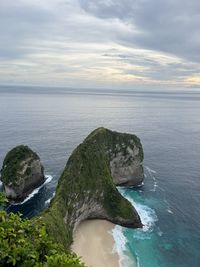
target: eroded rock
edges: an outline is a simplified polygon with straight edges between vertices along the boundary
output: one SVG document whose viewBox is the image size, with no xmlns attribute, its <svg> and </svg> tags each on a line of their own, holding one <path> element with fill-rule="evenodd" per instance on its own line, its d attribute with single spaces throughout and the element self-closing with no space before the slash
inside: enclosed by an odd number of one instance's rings
<svg viewBox="0 0 200 267">
<path fill-rule="evenodd" d="M 114 132 L 104 128 L 99 128 L 94 131 L 73 151 L 59 180 L 54 199 L 51 202 L 49 209 L 45 212 L 41 218 L 46 225 L 49 233 L 55 241 L 61 243 L 67 247 L 69 247 L 72 241 L 72 234 L 81 221 L 88 219 L 105 219 L 117 224 L 128 227 L 137 228 L 142 227 L 142 223 L 137 212 L 130 202 L 121 195 L 117 190 L 116 185 L 139 185 L 143 180 L 143 150 L 139 138 L 134 135 Z"/>
<path fill-rule="evenodd" d="M 16 147 L 9 151 L 4 160 L 3 165 L 1 171 L 1 178 L 6 195 L 10 200 L 19 201 L 23 200 L 23 199 L 37 187 L 41 185 L 45 180 L 43 167 L 37 154 L 31 150 L 28 146 L 21 145 Z"/>
</svg>

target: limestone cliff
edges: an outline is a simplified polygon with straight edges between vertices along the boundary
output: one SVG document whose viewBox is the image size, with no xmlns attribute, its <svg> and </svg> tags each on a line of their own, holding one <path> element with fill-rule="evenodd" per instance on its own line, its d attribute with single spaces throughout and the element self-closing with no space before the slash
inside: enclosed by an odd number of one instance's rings
<svg viewBox="0 0 200 267">
<path fill-rule="evenodd" d="M 143 150 L 139 139 L 134 135 L 114 132 L 104 128 L 98 128 L 89 135 L 74 151 L 70 157 L 62 174 L 59 180 L 55 196 L 51 203 L 49 208 L 40 218 L 47 226 L 48 232 L 57 242 L 62 243 L 65 247 L 69 247 L 72 241 L 72 233 L 79 223 L 84 220 L 97 218 L 104 219 L 123 226 L 136 228 L 142 226 L 138 213 L 128 200 L 125 199 L 117 190 L 116 185 L 137 185 L 143 181 L 143 169 L 142 165 L 143 157 Z"/>
<path fill-rule="evenodd" d="M 14 148 L 7 154 L 4 160 L 2 169 L 1 170 L 1 178 L 6 195 L 9 199 L 17 201 L 22 200 L 34 189 L 43 183 L 45 179 L 43 171 L 43 167 L 37 154 L 31 150 L 28 146 L 21 145 Z"/>
</svg>

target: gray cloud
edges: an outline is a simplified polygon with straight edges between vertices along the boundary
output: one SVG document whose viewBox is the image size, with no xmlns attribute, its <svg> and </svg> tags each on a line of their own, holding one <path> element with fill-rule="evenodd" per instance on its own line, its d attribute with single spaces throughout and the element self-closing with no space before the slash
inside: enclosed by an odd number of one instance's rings
<svg viewBox="0 0 200 267">
<path fill-rule="evenodd" d="M 104 22 L 94 18 L 84 12 L 76 1 L 49 0 L 49 1 L 44 0 L 43 6 L 39 1 L 19 0 L 16 2 L 12 0 L 0 0 L 0 33 L 1 37 L 0 48 L 0 58 L 19 58 L 32 53 L 38 52 L 38 50 L 43 50 L 43 43 L 47 44 L 46 49 L 53 50 L 56 48 L 52 44 L 57 42 L 58 45 L 56 49 L 63 49 L 59 46 L 64 46 L 71 42 L 84 43 L 108 42 L 115 39 L 115 35 L 121 31 L 118 27 L 117 23 Z"/>
<path fill-rule="evenodd" d="M 200 36 L 198 28 L 200 24 L 200 2 L 196 0 L 185 1 L 177 0 L 133 0 L 42 0 L 20 0 L 16 1 L 10 0 L 0 0 L 0 34 L 1 38 L 0 47 L 0 83 L 14 79 L 19 82 L 24 81 L 34 83 L 51 83 L 51 79 L 56 83 L 73 86 L 85 84 L 108 86 L 113 84 L 113 79 L 120 86 L 127 82 L 130 87 L 139 81 L 147 83 L 171 82 L 183 85 L 185 80 L 189 77 L 198 77 L 200 72 Z M 191 86 L 196 87 L 194 81 L 190 79 Z"/>
<path fill-rule="evenodd" d="M 46 29 L 46 27 L 50 21 L 51 17 L 48 13 L 34 6 L 26 5 L 23 3 L 18 2 L 13 5 L 8 1 L 4 1 L 1 3 L 0 14 L 0 32 L 1 36 L 0 49 L 0 57 L 9 59 L 20 58 L 27 54 L 31 53 L 34 48 L 33 40 L 36 39 L 38 40 L 44 38 Z"/>
<path fill-rule="evenodd" d="M 197 0 L 184 1 L 180 0 L 134 0 L 136 1 L 128 0 L 120 0 L 116 1 L 112 0 L 105 0 L 99 1 L 93 0 L 89 1 L 85 0 L 80 0 L 81 6 L 87 11 L 101 18 L 110 19 L 117 18 L 131 24 L 138 29 L 137 33 L 130 34 L 119 38 L 121 42 L 131 46 L 136 46 L 166 52 L 189 59 L 190 60 L 200 62 L 200 34 L 199 30 L 200 20 L 200 2 Z"/>
</svg>

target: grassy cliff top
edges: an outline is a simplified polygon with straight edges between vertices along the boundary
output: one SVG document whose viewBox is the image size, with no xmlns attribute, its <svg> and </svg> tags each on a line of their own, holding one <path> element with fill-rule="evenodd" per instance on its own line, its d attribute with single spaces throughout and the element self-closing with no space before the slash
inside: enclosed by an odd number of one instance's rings
<svg viewBox="0 0 200 267">
<path fill-rule="evenodd" d="M 143 161 L 144 157 L 144 155 L 142 145 L 140 140 L 137 136 L 133 134 L 116 132 L 103 127 L 99 127 L 90 133 L 86 139 L 83 141 L 90 143 L 97 142 L 101 144 L 106 146 L 113 154 L 118 152 L 120 151 L 126 154 L 126 150 L 128 146 L 132 146 L 136 145 L 139 149 L 139 154 L 141 162 Z M 122 146 L 117 148 L 117 145 L 121 145 Z"/>
<path fill-rule="evenodd" d="M 17 236 L 11 235 L 14 237 L 14 241 L 9 237 L 13 246 L 9 244 L 3 247 L 5 256 L 0 260 L 6 267 L 7 259 L 10 264 L 10 256 L 14 256 L 11 259 L 16 266 L 36 266 L 35 261 L 42 264 L 37 266 L 45 266 L 82 267 L 84 266 L 76 256 L 69 254 L 72 241 L 73 231 L 76 223 L 86 219 L 92 219 L 97 218 L 110 220 L 114 223 L 129 227 L 143 227 L 139 217 L 132 204 L 118 192 L 111 176 L 110 161 L 117 153 L 128 153 L 129 148 L 135 148 L 139 149 L 139 157 L 142 163 L 143 157 L 143 150 L 139 139 L 136 135 L 114 132 L 101 127 L 95 130 L 73 151 L 59 180 L 55 196 L 51 202 L 49 208 L 39 216 L 29 221 L 22 221 L 18 215 L 9 215 L 2 213 L 3 217 L 3 231 L 6 226 L 11 224 L 11 228 L 15 232 L 14 226 L 18 226 Z M 36 153 L 32 151 L 29 147 L 21 145 L 14 148 L 6 155 L 1 172 L 1 179 L 5 183 L 15 182 L 17 173 L 20 169 L 21 163 L 28 158 L 35 159 L 39 159 Z M 21 258 L 21 253 L 17 260 L 23 260 L 22 265 L 18 264 L 15 256 L 18 249 L 25 258 Z M 13 243 L 19 240 L 20 244 L 18 247 Z M 27 232 L 24 241 L 24 226 Z M 65 255 L 66 248 L 69 253 Z M 22 239 L 24 246 L 21 246 Z M 31 261 L 34 265 L 29 265 Z"/>
<path fill-rule="evenodd" d="M 127 221 L 127 226 L 132 227 L 141 227 L 141 223 L 138 215 L 129 201 L 122 197 L 116 188 L 111 175 L 110 164 L 110 154 L 115 153 L 116 149 L 125 149 L 129 146 L 137 146 L 140 151 L 141 162 L 143 158 L 143 153 L 142 146 L 139 139 L 134 135 L 114 132 L 104 128 L 99 128 L 94 131 L 73 151 L 59 180 L 55 196 L 50 205 L 49 209 L 42 215 L 42 220 L 47 226 L 47 230 L 54 240 L 69 248 L 72 241 L 73 228 L 76 221 L 80 215 L 77 210 L 78 210 L 80 206 L 83 207 L 92 201 L 101 206 L 106 215 L 105 218 L 115 223 L 122 221 Z"/>
<path fill-rule="evenodd" d="M 4 184 L 9 184 L 11 181 L 12 183 L 17 181 L 19 177 L 18 176 L 18 171 L 22 170 L 21 169 L 21 165 L 20 164 L 25 160 L 29 158 L 33 160 L 38 159 L 39 159 L 38 155 L 34 152 L 27 146 L 22 145 L 18 145 L 20 146 L 17 146 L 8 152 L 3 162 L 3 165 L 1 171 L 1 180 L 2 180 Z"/>
</svg>

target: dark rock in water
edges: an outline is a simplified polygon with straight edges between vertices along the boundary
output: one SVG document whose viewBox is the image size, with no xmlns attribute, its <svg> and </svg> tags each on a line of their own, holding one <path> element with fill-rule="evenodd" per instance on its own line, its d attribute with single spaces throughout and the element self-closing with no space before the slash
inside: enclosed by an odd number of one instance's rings
<svg viewBox="0 0 200 267">
<path fill-rule="evenodd" d="M 67 247 L 69 247 L 72 241 L 72 234 L 81 221 L 88 219 L 105 219 L 117 224 L 128 227 L 137 228 L 143 227 L 140 218 L 137 212 L 130 202 L 121 195 L 117 190 L 116 185 L 125 185 L 129 186 L 140 184 L 143 180 L 143 151 L 141 143 L 138 137 L 134 135 L 114 132 L 104 128 L 99 128 L 94 131 L 73 151 L 59 180 L 55 196 L 48 209 L 40 218 L 46 225 L 49 233 L 55 241 L 61 243 Z"/>
<path fill-rule="evenodd" d="M 41 185 L 45 180 L 43 167 L 37 154 L 31 150 L 28 146 L 21 145 L 16 147 L 9 151 L 4 160 L 2 169 L 1 170 L 1 180 L 3 183 L 3 187 L 8 198 L 8 199 L 16 201 L 20 201 L 22 200 L 37 187 Z"/>
</svg>

